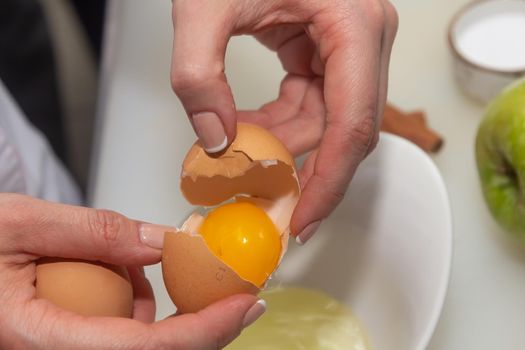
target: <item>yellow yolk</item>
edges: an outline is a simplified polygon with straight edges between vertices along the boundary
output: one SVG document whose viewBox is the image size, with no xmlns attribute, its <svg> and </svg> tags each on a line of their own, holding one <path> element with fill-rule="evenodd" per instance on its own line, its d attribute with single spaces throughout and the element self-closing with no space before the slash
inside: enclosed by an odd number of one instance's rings
<svg viewBox="0 0 525 350">
<path fill-rule="evenodd" d="M 210 250 L 241 277 L 257 286 L 261 287 L 277 266 L 281 251 L 281 237 L 275 225 L 263 210 L 251 203 L 243 202 L 241 203 L 229 203 L 221 206 L 210 212 L 199 229 L 200 233 L 204 238 Z"/>
</svg>

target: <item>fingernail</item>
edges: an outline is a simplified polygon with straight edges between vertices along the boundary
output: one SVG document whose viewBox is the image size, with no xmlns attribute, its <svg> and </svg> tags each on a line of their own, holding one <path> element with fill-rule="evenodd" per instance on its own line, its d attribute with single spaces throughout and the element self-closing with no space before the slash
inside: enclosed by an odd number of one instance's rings
<svg viewBox="0 0 525 350">
<path fill-rule="evenodd" d="M 301 233 L 297 235 L 296 240 L 296 241 L 299 245 L 303 245 L 304 244 L 310 239 L 320 226 L 321 222 L 320 220 L 311 223 L 306 226 Z"/>
<path fill-rule="evenodd" d="M 141 224 L 139 231 L 139 237 L 141 242 L 146 245 L 150 247 L 158 249 L 162 249 L 163 245 L 164 238 L 165 232 L 170 231 L 176 231 L 176 229 L 172 227 L 168 226 L 155 225 L 151 224 Z"/>
<path fill-rule="evenodd" d="M 243 328 L 247 327 L 256 321 L 266 310 L 266 302 L 262 299 L 260 299 L 248 310 L 244 317 L 243 322 Z"/>
<path fill-rule="evenodd" d="M 206 152 L 211 153 L 216 153 L 221 151 L 227 146 L 227 137 L 222 122 L 216 113 L 210 112 L 201 112 L 192 115 L 193 124 L 196 132 Z"/>
</svg>

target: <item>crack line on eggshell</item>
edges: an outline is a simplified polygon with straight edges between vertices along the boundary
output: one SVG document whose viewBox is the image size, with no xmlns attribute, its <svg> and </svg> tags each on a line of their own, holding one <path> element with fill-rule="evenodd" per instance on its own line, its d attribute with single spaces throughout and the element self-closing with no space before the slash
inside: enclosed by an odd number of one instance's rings
<svg viewBox="0 0 525 350">
<path fill-rule="evenodd" d="M 244 155 L 249 161 L 254 162 L 254 159 L 251 157 L 245 152 L 241 150 L 232 149 L 233 152 L 235 153 L 239 153 Z"/>
<path fill-rule="evenodd" d="M 258 165 L 266 169 L 270 167 L 277 166 L 282 165 L 280 166 L 285 166 L 290 167 L 290 165 L 280 160 L 273 160 L 267 159 L 269 160 L 251 160 L 252 164 L 248 167 L 241 173 L 236 175 L 235 177 L 240 177 L 244 176 L 247 172 Z M 213 175 L 214 176 L 199 175 L 193 174 L 195 173 L 182 172 L 181 177 L 185 177 L 189 176 L 195 183 L 200 178 L 211 178 L 218 177 L 229 178 L 233 178 L 229 169 L 227 169 L 227 174 Z M 295 171 L 291 171 L 290 175 L 298 181 L 298 176 Z M 234 159 L 236 157 L 226 157 L 230 159 Z"/>
</svg>

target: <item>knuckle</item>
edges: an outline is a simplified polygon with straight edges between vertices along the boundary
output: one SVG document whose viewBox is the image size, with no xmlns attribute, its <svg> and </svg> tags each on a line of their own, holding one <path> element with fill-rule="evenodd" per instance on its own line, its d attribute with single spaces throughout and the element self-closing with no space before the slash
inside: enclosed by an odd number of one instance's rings
<svg viewBox="0 0 525 350">
<path fill-rule="evenodd" d="M 4 193 L 0 194 L 0 210 L 6 210 L 14 207 L 18 207 L 26 202 L 26 197 L 22 195 L 13 193 Z"/>
<path fill-rule="evenodd" d="M 375 114 L 367 113 L 364 118 L 359 118 L 359 120 L 354 122 L 330 122 L 330 128 L 339 130 L 340 137 L 339 141 L 341 149 L 345 152 L 352 152 L 352 153 L 365 155 L 373 140 L 373 139 L 378 132 L 376 126 Z"/>
<path fill-rule="evenodd" d="M 398 27 L 399 23 L 399 18 L 397 10 L 391 2 L 387 0 L 387 1 L 384 2 L 385 15 L 387 20 L 388 29 L 392 31 L 393 32 L 397 32 Z"/>
<path fill-rule="evenodd" d="M 368 149 L 374 137 L 377 133 L 375 115 L 369 115 L 355 123 L 351 124 L 348 134 L 349 134 L 349 141 L 353 149 L 360 152 L 364 154 Z"/>
<path fill-rule="evenodd" d="M 196 313 L 193 320 L 196 327 L 200 327 L 202 334 L 206 340 L 207 348 L 211 350 L 217 350 L 223 348 L 219 345 L 224 341 L 224 334 L 217 329 L 211 326 L 208 320 L 200 313 Z"/>
<path fill-rule="evenodd" d="M 318 186 L 324 193 L 324 200 L 327 205 L 331 208 L 335 208 L 343 199 L 346 193 L 346 186 L 342 187 L 338 186 L 331 180 L 327 178 L 320 174 L 316 174 L 318 181 Z M 327 213 L 323 218 L 329 214 Z"/>
<path fill-rule="evenodd" d="M 381 0 L 362 0 L 360 3 L 359 9 L 362 19 L 368 28 L 372 29 L 373 32 L 382 32 L 385 26 L 386 22 L 386 16 L 384 7 Z"/>
<path fill-rule="evenodd" d="M 92 209 L 88 213 L 88 219 L 89 231 L 92 237 L 95 241 L 95 243 L 101 243 L 110 246 L 115 245 L 118 240 L 123 223 L 123 216 L 117 213 L 109 210 Z"/>
<path fill-rule="evenodd" d="M 146 326 L 138 332 L 132 337 L 130 337 L 131 344 L 129 347 L 130 350 L 156 350 L 173 349 L 158 341 L 150 327 Z"/>
<path fill-rule="evenodd" d="M 377 146 L 379 141 L 379 133 L 376 133 L 372 139 L 372 140 L 369 146 L 369 153 L 373 151 Z"/>
<path fill-rule="evenodd" d="M 12 202 L 16 202 L 23 199 L 25 196 L 15 193 L 1 193 L 0 196 L 0 207 L 6 206 L 7 205 Z"/>
<path fill-rule="evenodd" d="M 367 13 L 370 19 L 375 22 L 379 24 L 383 24 L 386 22 L 386 18 L 385 9 L 383 3 L 380 1 L 377 0 L 373 1 L 367 1 Z"/>
<path fill-rule="evenodd" d="M 367 150 L 366 155 L 367 156 L 373 152 L 377 145 L 379 141 L 379 133 L 376 133 L 373 137 L 371 141 Z"/>
<path fill-rule="evenodd" d="M 0 195 L 0 211 L 2 219 L 0 224 L 4 230 L 8 230 L 19 227 L 19 225 L 23 225 L 26 220 L 26 215 L 29 211 L 28 205 L 30 205 L 27 197 L 19 194 L 9 193 L 5 193 Z"/>
<path fill-rule="evenodd" d="M 174 349 L 174 345 L 167 341 L 164 341 L 162 337 L 156 336 L 153 335 L 153 329 L 142 341 L 136 342 L 136 346 L 130 348 L 133 350 L 167 350 Z"/>
<path fill-rule="evenodd" d="M 346 191 L 344 191 L 336 189 L 331 189 L 327 191 L 328 197 L 329 195 L 329 200 L 334 207 L 340 203 L 343 199 L 346 193 Z"/>
<path fill-rule="evenodd" d="M 366 118 L 353 125 L 351 132 L 352 137 L 361 143 L 365 143 L 368 145 L 375 132 L 375 123 L 372 118 Z"/>
<path fill-rule="evenodd" d="M 171 77 L 171 85 L 173 90 L 177 93 L 183 92 L 190 89 L 197 88 L 215 77 L 219 72 L 215 72 L 215 69 L 212 69 L 196 65 L 177 65 L 172 68 Z"/>
<path fill-rule="evenodd" d="M 213 347 L 214 349 L 218 349 L 218 350 L 223 348 L 229 343 L 232 341 L 232 336 L 223 332 L 216 332 L 214 335 L 213 342 L 212 340 Z M 240 334 L 236 333 L 236 336 Z"/>
</svg>

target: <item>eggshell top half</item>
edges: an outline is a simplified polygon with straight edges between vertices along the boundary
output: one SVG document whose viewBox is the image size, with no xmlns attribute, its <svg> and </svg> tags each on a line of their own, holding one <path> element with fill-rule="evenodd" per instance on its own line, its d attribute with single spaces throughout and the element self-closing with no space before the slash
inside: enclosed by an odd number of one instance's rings
<svg viewBox="0 0 525 350">
<path fill-rule="evenodd" d="M 209 156 L 198 142 L 191 148 L 184 161 L 181 182 L 181 190 L 187 200 L 194 205 L 209 206 L 216 205 L 236 195 L 243 194 L 273 200 L 292 195 L 298 197 L 299 189 L 294 160 L 284 145 L 274 136 L 264 128 L 251 124 L 239 123 L 237 129 L 237 136 L 233 143 L 222 153 L 216 156 Z"/>
</svg>

